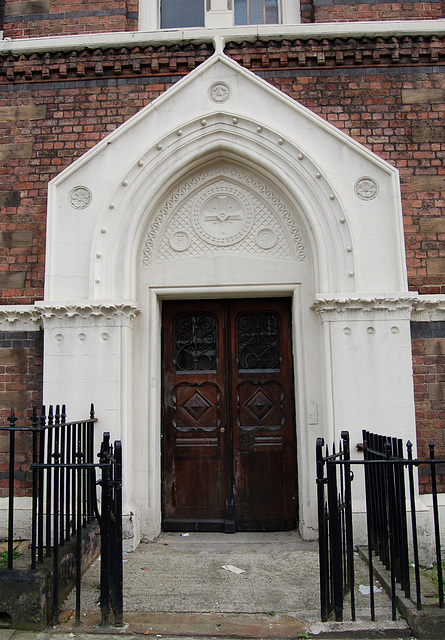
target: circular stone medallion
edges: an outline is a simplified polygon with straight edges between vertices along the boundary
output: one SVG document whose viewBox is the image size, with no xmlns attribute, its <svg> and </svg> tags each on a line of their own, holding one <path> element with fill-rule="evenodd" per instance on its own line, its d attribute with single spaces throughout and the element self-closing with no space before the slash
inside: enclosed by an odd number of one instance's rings
<svg viewBox="0 0 445 640">
<path fill-rule="evenodd" d="M 185 231 L 175 231 L 170 238 L 169 242 L 172 249 L 178 252 L 187 250 L 190 246 L 191 242 L 189 234 Z"/>
<path fill-rule="evenodd" d="M 192 215 L 192 223 L 196 233 L 205 241 L 216 246 L 229 246 L 242 240 L 251 229 L 254 219 L 254 211 L 248 197 L 229 183 L 223 184 L 219 187 L 213 186 L 204 190 L 193 206 Z"/>
<path fill-rule="evenodd" d="M 277 237 L 274 231 L 268 228 L 264 228 L 257 233 L 256 238 L 256 242 L 259 247 L 263 249 L 270 249 L 275 245 L 277 241 Z"/>
<path fill-rule="evenodd" d="M 228 84 L 221 82 L 216 82 L 209 87 L 209 96 L 211 100 L 217 103 L 222 103 L 228 100 L 231 94 L 231 90 Z"/>
<path fill-rule="evenodd" d="M 78 186 L 73 188 L 69 194 L 69 201 L 72 207 L 79 210 L 88 207 L 92 200 L 92 193 L 87 187 L 83 186 Z"/>
<path fill-rule="evenodd" d="M 378 184 L 373 178 L 365 176 L 359 179 L 355 184 L 355 192 L 358 197 L 364 200 L 370 200 L 374 198 L 378 195 L 379 189 Z"/>
</svg>

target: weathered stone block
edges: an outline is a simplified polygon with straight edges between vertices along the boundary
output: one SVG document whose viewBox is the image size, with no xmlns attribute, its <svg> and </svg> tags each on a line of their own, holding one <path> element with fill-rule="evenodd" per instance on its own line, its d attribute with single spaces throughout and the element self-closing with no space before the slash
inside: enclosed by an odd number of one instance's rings
<svg viewBox="0 0 445 640">
<path fill-rule="evenodd" d="M 417 90 L 413 89 L 409 89 L 405 90 L 402 90 L 402 104 L 426 104 L 441 103 L 445 101 L 445 90 L 441 89 L 421 89 Z"/>
<path fill-rule="evenodd" d="M 0 107 L 0 121 L 9 121 L 32 120 L 44 119 L 46 116 L 46 106 L 42 105 L 17 105 L 10 107 Z"/>
<path fill-rule="evenodd" d="M 445 275 L 445 258 L 427 258 L 427 271 L 428 275 Z"/>
<path fill-rule="evenodd" d="M 432 126 L 425 124 L 418 125 L 412 125 L 412 136 L 413 142 L 418 143 L 428 143 L 445 142 L 445 126 Z"/>
<path fill-rule="evenodd" d="M 32 400 L 31 393 L 27 391 L 0 391 L 0 407 L 8 408 L 12 406 L 18 409 L 24 410 L 31 406 Z"/>
<path fill-rule="evenodd" d="M 445 338 L 430 338 L 425 340 L 425 350 L 427 355 L 445 355 Z"/>
<path fill-rule="evenodd" d="M 32 246 L 32 231 L 19 231 L 11 232 L 5 231 L 0 233 L 0 247 L 5 247 L 10 248 L 17 247 Z"/>
<path fill-rule="evenodd" d="M 428 385 L 428 393 L 430 401 L 435 402 L 441 402 L 445 401 L 445 383 L 432 383 Z"/>
<path fill-rule="evenodd" d="M 14 272 L 10 273 L 0 273 L 0 289 L 20 289 L 24 288 L 26 273 L 24 272 Z"/>
<path fill-rule="evenodd" d="M 9 144 L 0 144 L 0 159 L 4 160 L 15 159 L 23 159 L 30 158 L 32 154 L 32 143 L 13 143 Z"/>
<path fill-rule="evenodd" d="M 5 17 L 14 16 L 19 16 L 33 14 L 40 14 L 49 13 L 50 7 L 50 0 L 24 0 L 26 1 L 11 2 L 7 2 L 5 8 Z"/>
<path fill-rule="evenodd" d="M 436 175 L 434 176 L 413 176 L 411 179 L 411 186 L 414 191 L 445 191 L 445 175 Z"/>
<path fill-rule="evenodd" d="M 14 348 L 0 348 L 0 365 L 14 366 L 21 365 L 27 365 L 28 353 L 26 349 L 22 348 Z"/>
</svg>

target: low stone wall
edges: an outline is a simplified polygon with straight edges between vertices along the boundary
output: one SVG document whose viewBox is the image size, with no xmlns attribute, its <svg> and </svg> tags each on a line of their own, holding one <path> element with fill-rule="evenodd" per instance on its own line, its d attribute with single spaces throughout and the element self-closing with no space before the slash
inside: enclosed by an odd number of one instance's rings
<svg viewBox="0 0 445 640">
<path fill-rule="evenodd" d="M 0 628 L 9 628 L 38 631 L 44 629 L 52 620 L 53 584 L 53 561 L 48 557 L 36 571 L 15 569 L 9 570 L 0 570 Z M 76 572 L 76 541 L 74 537 L 69 543 L 60 548 L 58 603 L 60 607 L 75 584 Z M 96 523 L 85 528 L 82 533 L 82 574 L 98 555 L 100 550 L 100 538 L 98 525 Z"/>
</svg>

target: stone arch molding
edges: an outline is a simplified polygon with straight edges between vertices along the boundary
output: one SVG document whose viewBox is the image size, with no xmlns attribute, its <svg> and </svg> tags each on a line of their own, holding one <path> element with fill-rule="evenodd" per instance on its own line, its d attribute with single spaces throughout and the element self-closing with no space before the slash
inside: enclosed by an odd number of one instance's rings
<svg viewBox="0 0 445 640">
<path fill-rule="evenodd" d="M 175 205 L 159 224 L 158 218 L 168 205 L 168 196 L 194 179 L 219 170 L 220 192 L 213 197 L 232 197 L 241 207 L 248 228 L 249 204 L 256 197 L 255 209 L 263 207 L 263 240 L 251 239 L 250 252 L 298 261 L 309 260 L 314 273 L 314 294 L 373 294 L 406 291 L 406 279 L 398 177 L 396 170 L 316 115 L 219 52 L 129 120 L 52 181 L 49 190 L 46 292 L 46 301 L 136 299 L 137 270 L 158 261 L 178 259 L 179 234 L 175 245 L 173 218 L 185 213 Z M 209 246 L 215 252 L 240 250 L 245 238 L 229 244 L 207 237 L 197 217 L 189 214 L 190 221 L 182 240 L 187 244 L 193 233 L 201 244 L 201 256 Z M 192 189 L 183 206 L 208 206 L 205 183 L 200 192 Z M 234 174 L 228 175 L 230 165 Z"/>
</svg>

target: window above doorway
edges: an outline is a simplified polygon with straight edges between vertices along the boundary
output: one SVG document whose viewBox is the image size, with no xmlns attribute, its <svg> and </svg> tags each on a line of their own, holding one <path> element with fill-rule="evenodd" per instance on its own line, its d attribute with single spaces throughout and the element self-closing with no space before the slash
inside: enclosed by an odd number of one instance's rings
<svg viewBox="0 0 445 640">
<path fill-rule="evenodd" d="M 162 29 L 170 29 L 194 27 L 221 28 L 246 25 L 282 24 L 296 24 L 300 22 L 299 7 L 299 2 L 294 0 L 139 0 L 139 30 L 144 31 Z"/>
</svg>

